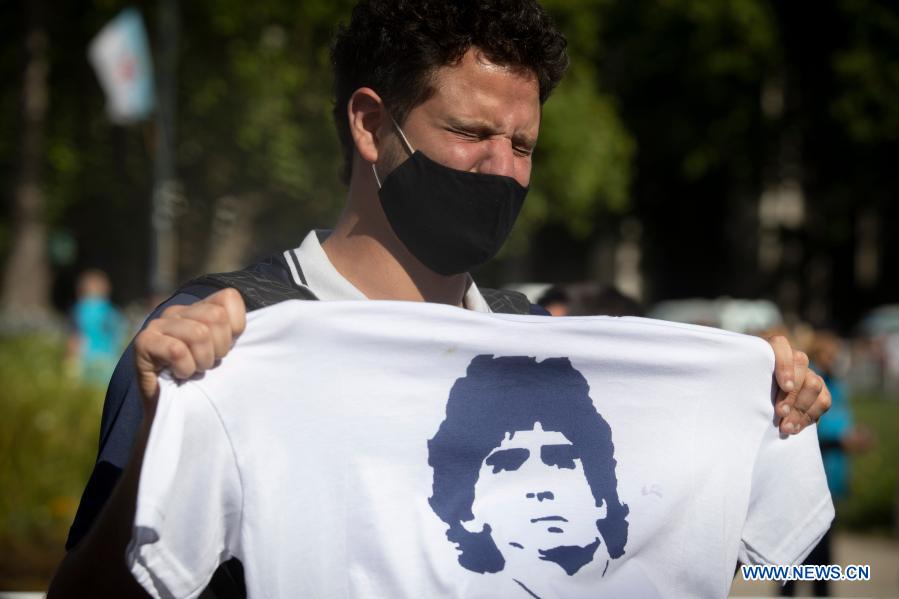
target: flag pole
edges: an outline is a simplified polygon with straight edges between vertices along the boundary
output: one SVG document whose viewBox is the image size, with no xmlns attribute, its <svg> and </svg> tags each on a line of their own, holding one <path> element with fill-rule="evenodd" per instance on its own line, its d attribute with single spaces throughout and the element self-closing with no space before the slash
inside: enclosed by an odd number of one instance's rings
<svg viewBox="0 0 899 599">
<path fill-rule="evenodd" d="M 175 173 L 175 162 L 174 158 L 176 107 L 178 36 L 180 24 L 178 0 L 160 0 L 157 26 L 158 52 L 157 69 L 158 95 L 155 132 L 156 141 L 155 148 L 154 179 L 152 196 L 150 289 L 154 296 L 169 294 L 176 286 L 178 257 L 175 217 L 180 198 L 180 192 Z"/>
</svg>

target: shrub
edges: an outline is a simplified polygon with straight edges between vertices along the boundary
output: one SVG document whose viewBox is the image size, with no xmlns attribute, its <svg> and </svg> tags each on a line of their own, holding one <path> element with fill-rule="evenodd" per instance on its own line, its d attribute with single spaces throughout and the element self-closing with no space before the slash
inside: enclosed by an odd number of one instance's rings
<svg viewBox="0 0 899 599">
<path fill-rule="evenodd" d="M 852 403 L 856 422 L 869 427 L 876 434 L 875 446 L 868 452 L 851 457 L 851 484 L 849 496 L 837 505 L 838 514 L 837 523 L 839 527 L 859 531 L 867 531 L 890 534 L 897 529 L 895 503 L 897 499 L 897 480 L 899 476 L 899 402 L 887 400 L 877 396 L 855 396 Z"/>
<path fill-rule="evenodd" d="M 0 589 L 44 586 L 63 551 L 63 544 L 96 455 L 103 390 L 80 382 L 65 357 L 65 339 L 51 335 L 0 338 L 0 457 L 0 552 L 4 557 L 0 562 Z"/>
</svg>

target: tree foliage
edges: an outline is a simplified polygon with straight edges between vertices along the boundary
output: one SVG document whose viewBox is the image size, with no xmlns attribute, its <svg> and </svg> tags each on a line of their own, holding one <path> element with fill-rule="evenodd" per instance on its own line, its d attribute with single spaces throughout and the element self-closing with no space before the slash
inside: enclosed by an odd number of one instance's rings
<svg viewBox="0 0 899 599">
<path fill-rule="evenodd" d="M 559 225 L 574 237 L 583 238 L 596 231 L 597 220 L 602 212 L 623 213 L 629 206 L 634 143 L 630 133 L 622 122 L 616 100 L 602 85 L 597 67 L 601 52 L 603 12 L 608 2 L 604 0 L 580 0 L 576 2 L 551 1 L 544 4 L 567 37 L 571 66 L 567 75 L 543 107 L 540 138 L 535 155 L 531 188 L 520 223 L 514 234 L 513 243 L 522 244 L 539 226 L 547 224 Z"/>
<path fill-rule="evenodd" d="M 810 202 L 826 215 L 818 240 L 835 248 L 850 243 L 859 190 L 883 211 L 895 178 L 887 156 L 895 152 L 899 131 L 899 18 L 893 5 L 872 0 L 844 0 L 812 9 L 766 0 L 666 0 L 545 0 L 544 4 L 568 38 L 572 69 L 544 107 L 529 198 L 510 247 L 524 259 L 535 252 L 527 242 L 549 227 L 579 247 L 615 230 L 610 224 L 631 213 L 644 223 L 647 273 L 663 290 L 676 276 L 682 288 L 717 294 L 748 280 L 727 273 L 751 267 L 752 245 L 730 243 L 751 227 L 754 203 L 774 170 L 795 162 Z M 182 0 L 178 80 L 176 165 L 186 200 L 179 214 L 184 278 L 202 269 L 222 213 L 252 231 L 246 259 L 297 243 L 308 227 L 329 225 L 340 209 L 345 191 L 337 177 L 341 159 L 331 117 L 330 37 L 337 23 L 348 17 L 353 0 L 267 0 L 250 4 L 235 0 Z M 57 285 L 67 286 L 75 269 L 95 265 L 109 269 L 126 298 L 145 293 L 153 147 L 152 124 L 121 129 L 106 122 L 102 94 L 84 55 L 90 38 L 126 4 L 121 0 L 92 0 L 88 2 L 54 4 L 47 21 L 50 46 L 50 103 L 46 128 L 43 179 L 51 238 L 70 236 L 78 243 L 74 262 L 56 258 Z M 0 89 L 0 181 L 7 197 L 16 177 L 16 85 Z M 1 5 L 0 75 L 19 81 L 21 30 L 15 15 L 26 0 Z M 138 0 L 152 39 L 156 39 L 156 3 Z M 0 217 L 0 259 L 8 254 L 10 211 Z M 692 273 L 677 266 L 705 261 L 710 247 L 724 257 Z M 672 231 L 704 243 L 682 243 L 671 237 Z M 788 146 L 797 148 L 793 158 L 780 156 Z"/>
<path fill-rule="evenodd" d="M 899 11 L 894 5 L 868 0 L 844 0 L 839 4 L 849 23 L 848 43 L 836 51 L 833 57 L 833 68 L 839 83 L 839 92 L 832 101 L 832 110 L 835 117 L 847 130 L 852 139 L 863 144 L 872 144 L 899 141 L 899 42 Z"/>
</svg>

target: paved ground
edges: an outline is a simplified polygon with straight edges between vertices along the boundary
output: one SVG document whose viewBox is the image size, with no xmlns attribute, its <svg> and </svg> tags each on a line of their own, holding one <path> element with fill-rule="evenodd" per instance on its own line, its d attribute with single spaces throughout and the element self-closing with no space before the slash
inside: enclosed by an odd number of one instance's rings
<svg viewBox="0 0 899 599">
<path fill-rule="evenodd" d="M 885 597 L 899 599 L 899 542 L 882 538 L 843 534 L 837 534 L 834 540 L 834 547 L 836 563 L 842 566 L 853 564 L 869 564 L 871 568 L 871 580 L 866 582 L 849 582 L 837 581 L 831 583 L 831 592 L 833 597 Z M 731 597 L 770 597 L 778 595 L 776 583 L 743 581 L 739 573 L 731 590 Z M 801 596 L 811 596 L 811 585 L 807 583 L 799 587 L 797 593 Z"/>
</svg>

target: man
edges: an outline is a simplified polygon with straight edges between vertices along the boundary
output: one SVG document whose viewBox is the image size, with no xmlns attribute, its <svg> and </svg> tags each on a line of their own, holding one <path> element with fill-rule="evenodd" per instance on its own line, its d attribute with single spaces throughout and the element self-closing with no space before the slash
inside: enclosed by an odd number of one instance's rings
<svg viewBox="0 0 899 599">
<path fill-rule="evenodd" d="M 466 1 L 360 1 L 348 26 L 339 30 L 332 54 L 335 72 L 335 121 L 344 150 L 348 190 L 345 207 L 332 232 L 311 232 L 299 247 L 249 268 L 248 276 L 322 300 L 347 299 L 381 299 L 437 302 L 485 312 L 491 308 L 467 271 L 490 258 L 499 249 L 521 205 L 531 174 L 531 158 L 539 132 L 541 106 L 568 66 L 564 39 L 534 0 Z M 110 385 L 105 406 L 99 456 L 67 542 L 69 550 L 54 579 L 50 596 L 83 596 L 144 596 L 124 566 L 123 551 L 129 539 L 142 454 L 156 407 L 159 371 L 168 368 L 178 379 L 211 369 L 245 327 L 245 305 L 238 291 L 193 286 L 160 307 L 124 355 Z M 807 370 L 807 359 L 781 338 L 771 342 L 777 357 L 777 378 L 783 391 L 779 408 L 782 432 L 795 433 L 816 420 L 830 403 L 820 378 Z"/>
<path fill-rule="evenodd" d="M 448 525 L 447 538 L 460 547 L 459 564 L 478 573 L 507 571 L 520 586 L 533 592 L 537 580 L 559 569 L 570 577 L 600 556 L 598 567 L 605 570 L 610 560 L 625 554 L 628 508 L 618 499 L 612 431 L 591 400 L 587 382 L 566 357 L 540 361 L 527 357 L 499 357 L 481 355 L 472 361 L 465 376 L 457 381 L 450 392 L 445 419 L 429 444 L 429 462 L 434 471 L 433 494 L 429 501 L 436 514 Z"/>
</svg>

